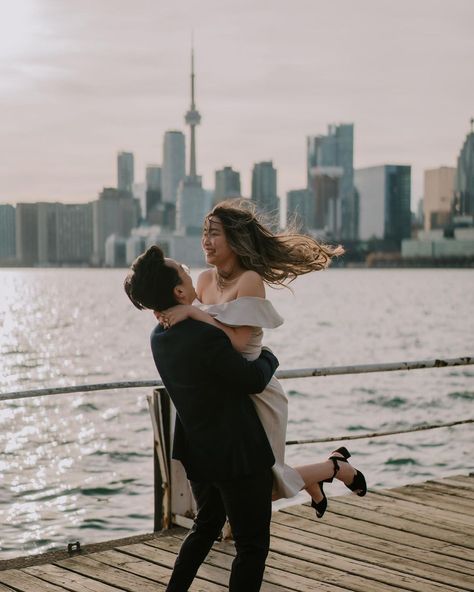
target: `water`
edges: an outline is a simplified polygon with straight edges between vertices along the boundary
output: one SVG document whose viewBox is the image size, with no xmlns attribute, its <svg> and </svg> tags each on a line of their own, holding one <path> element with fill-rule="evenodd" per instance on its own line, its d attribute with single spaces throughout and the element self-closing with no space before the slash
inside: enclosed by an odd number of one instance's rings
<svg viewBox="0 0 474 592">
<path fill-rule="evenodd" d="M 84 544 L 153 530 L 152 432 L 145 398 L 150 389 L 132 389 L 0 403 L 0 559 L 65 546 L 69 540 L 79 540 Z M 270 291 L 269 296 L 286 321 L 280 329 L 266 332 L 266 342 L 278 355 L 282 369 L 454 357 L 473 354 L 474 275 L 471 270 L 332 270 L 300 278 L 293 285 L 293 293 L 287 290 Z M 125 270 L 27 270 L 0 270 L 0 316 L 1 392 L 64 385 L 156 378 L 156 373 L 149 350 L 148 337 L 155 322 L 152 314 L 134 309 L 121 289 Z M 473 417 L 474 367 L 454 368 L 348 376 L 299 379 L 283 382 L 290 398 L 288 440 L 406 428 L 421 423 L 446 422 Z M 474 470 L 472 425 L 351 442 L 354 464 L 366 473 L 370 487 L 387 487 Z M 311 462 L 324 457 L 333 447 L 329 444 L 288 447 L 289 463 Z M 329 494 L 339 494 L 348 490 L 333 487 Z"/>
</svg>

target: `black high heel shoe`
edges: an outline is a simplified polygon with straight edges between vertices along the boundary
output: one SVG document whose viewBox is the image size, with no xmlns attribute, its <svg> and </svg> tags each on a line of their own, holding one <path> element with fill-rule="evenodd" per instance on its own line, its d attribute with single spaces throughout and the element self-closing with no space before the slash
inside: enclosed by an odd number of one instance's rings
<svg viewBox="0 0 474 592">
<path fill-rule="evenodd" d="M 362 497 L 366 495 L 367 491 L 367 486 L 365 478 L 363 474 L 354 467 L 353 468 L 357 471 L 351 484 L 345 486 L 352 491 L 357 493 L 358 496 Z M 335 468 L 334 477 L 339 470 L 338 461 L 347 463 L 348 459 L 351 455 L 346 447 L 341 447 L 336 450 L 332 453 L 338 453 L 342 456 L 330 456 L 329 458 L 333 463 Z"/>
<path fill-rule="evenodd" d="M 323 489 L 323 485 L 324 481 L 318 483 L 323 498 L 320 502 L 315 502 L 314 499 L 311 499 L 311 507 L 315 508 L 317 518 L 322 518 L 327 508 L 327 498 L 325 494 Z"/>
<path fill-rule="evenodd" d="M 338 464 L 333 460 L 334 468 L 334 472 L 332 477 L 326 479 L 318 483 L 323 498 L 320 502 L 316 502 L 312 499 L 311 503 L 311 507 L 315 509 L 317 518 L 322 518 L 327 508 L 328 503 L 326 495 L 325 495 L 323 487 L 324 483 L 332 483 L 334 478 L 338 472 L 339 468 Z"/>
</svg>

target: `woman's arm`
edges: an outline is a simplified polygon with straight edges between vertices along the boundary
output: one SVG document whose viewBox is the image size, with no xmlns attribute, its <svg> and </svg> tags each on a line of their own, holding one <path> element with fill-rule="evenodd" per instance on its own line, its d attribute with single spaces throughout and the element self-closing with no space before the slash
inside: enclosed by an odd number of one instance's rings
<svg viewBox="0 0 474 592">
<path fill-rule="evenodd" d="M 237 351 L 242 352 L 250 339 L 252 327 L 248 326 L 244 326 L 232 327 L 224 324 L 217 320 L 208 313 L 193 305 L 177 305 L 159 313 L 159 320 L 166 319 L 167 325 L 171 326 L 188 318 L 192 318 L 215 326 L 224 331 L 231 341 L 233 346 Z"/>
</svg>

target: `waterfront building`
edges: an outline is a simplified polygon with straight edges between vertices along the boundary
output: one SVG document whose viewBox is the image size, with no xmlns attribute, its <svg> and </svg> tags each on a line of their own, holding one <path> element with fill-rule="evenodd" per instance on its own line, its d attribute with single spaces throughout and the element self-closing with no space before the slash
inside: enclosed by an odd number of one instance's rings
<svg viewBox="0 0 474 592">
<path fill-rule="evenodd" d="M 158 245 L 163 251 L 166 257 L 170 257 L 176 260 L 181 261 L 193 267 L 205 267 L 205 261 L 201 245 L 201 239 L 200 235 L 182 235 L 176 232 L 172 232 L 168 229 L 157 225 L 145 227 L 139 227 L 132 230 L 130 238 L 126 242 L 126 262 L 129 266 L 137 256 L 148 248 L 153 245 Z"/>
<path fill-rule="evenodd" d="M 113 234 L 107 237 L 105 244 L 105 258 L 104 262 L 106 267 L 126 267 L 126 238 Z"/>
<path fill-rule="evenodd" d="M 358 196 L 359 220 L 358 236 L 360 240 L 379 239 L 390 241 L 400 249 L 402 239 L 411 237 L 411 167 L 407 165 L 380 165 L 355 170 L 355 184 Z"/>
<path fill-rule="evenodd" d="M 134 157 L 133 153 L 127 152 L 119 152 L 117 156 L 117 189 L 121 191 L 127 192 L 131 195 L 133 194 L 134 174 Z"/>
<path fill-rule="evenodd" d="M 423 220 L 424 218 L 424 230 L 427 231 L 434 229 L 446 227 L 450 223 L 454 193 L 454 185 L 456 170 L 454 167 L 443 166 L 433 169 L 425 170 L 424 175 Z"/>
<path fill-rule="evenodd" d="M 149 224 L 159 223 L 158 220 L 162 218 L 162 211 L 165 209 L 159 207 L 163 204 L 162 199 L 162 171 L 161 166 L 155 165 L 148 165 L 146 168 L 146 197 L 145 202 L 144 217 Z"/>
<path fill-rule="evenodd" d="M 300 189 L 287 192 L 287 222 L 290 223 L 295 222 L 298 228 L 301 228 L 302 231 L 306 231 L 313 227 L 312 224 L 315 216 L 314 207 L 315 205 L 312 193 L 307 189 Z"/>
<path fill-rule="evenodd" d="M 202 186 L 202 182 L 201 177 L 192 178 L 188 176 L 181 183 L 178 190 L 178 196 L 176 210 L 176 228 L 177 232 L 183 235 L 201 234 L 202 230 L 203 220 L 209 209 L 205 191 Z"/>
<path fill-rule="evenodd" d="M 277 193 L 277 171 L 273 166 L 273 161 L 265 161 L 254 164 L 252 174 L 251 199 L 256 204 L 257 209 L 275 219 L 279 221 L 279 199 Z"/>
<path fill-rule="evenodd" d="M 57 234 L 57 209 L 58 203 L 40 202 L 37 205 L 37 237 L 38 259 L 38 264 L 42 266 L 47 265 L 53 265 L 58 263 Z"/>
<path fill-rule="evenodd" d="M 240 173 L 234 170 L 229 166 L 225 166 L 224 168 L 215 172 L 215 180 L 214 203 L 230 198 L 236 198 L 241 196 L 241 186 Z"/>
<path fill-rule="evenodd" d="M 16 251 L 17 259 L 20 264 L 29 266 L 38 264 L 38 203 L 17 203 L 16 208 L 15 228 L 16 230 Z"/>
<path fill-rule="evenodd" d="M 405 258 L 440 259 L 452 258 L 453 259 L 474 258 L 474 227 L 463 228 L 454 228 L 453 236 L 447 238 L 443 229 L 432 230 L 420 232 L 417 239 L 406 239 L 402 241 L 401 255 Z"/>
<path fill-rule="evenodd" d="M 57 204 L 56 219 L 57 261 L 61 264 L 70 264 L 75 265 L 90 264 L 93 252 L 93 207 L 92 202 L 81 204 Z"/>
<path fill-rule="evenodd" d="M 140 214 L 142 221 L 145 217 L 146 207 L 146 186 L 145 182 L 133 182 L 132 193 L 133 197 L 139 201 L 140 207 Z"/>
<path fill-rule="evenodd" d="M 0 204 L 0 262 L 4 262 L 14 260 L 16 257 L 16 224 L 15 220 L 16 216 L 16 211 L 14 206 L 9 204 Z"/>
<path fill-rule="evenodd" d="M 70 204 L 41 202 L 37 204 L 38 214 L 38 225 L 37 229 L 38 245 L 38 265 L 73 265 L 90 264 L 92 255 L 93 244 L 92 204 Z"/>
<path fill-rule="evenodd" d="M 325 229 L 336 238 L 356 239 L 358 226 L 357 213 L 357 202 L 354 190 L 353 150 L 354 134 L 354 124 L 330 124 L 326 135 L 307 136 L 307 184 L 314 197 L 315 203 L 315 219 L 312 227 Z"/>
<path fill-rule="evenodd" d="M 163 151 L 162 182 L 162 199 L 164 203 L 169 203 L 176 207 L 178 186 L 185 176 L 185 139 L 184 134 L 180 131 L 167 131 L 164 136 Z"/>
<path fill-rule="evenodd" d="M 201 233 L 203 220 L 208 210 L 208 203 L 206 197 L 206 193 L 202 186 L 202 177 L 197 174 L 196 127 L 201 123 L 201 116 L 196 107 L 195 100 L 194 50 L 191 51 L 191 103 L 190 108 L 185 116 L 185 121 L 190 129 L 190 150 L 189 173 L 179 184 L 176 205 L 176 229 L 179 234 L 186 235 L 196 235 Z"/>
<path fill-rule="evenodd" d="M 420 228 L 424 226 L 424 200 L 422 197 L 418 202 L 418 204 L 416 214 L 416 223 Z"/>
<path fill-rule="evenodd" d="M 114 234 L 125 239 L 130 236 L 131 230 L 137 226 L 140 218 L 140 205 L 138 200 L 132 197 L 127 191 L 123 191 L 113 188 L 104 188 L 97 201 L 93 202 L 93 260 L 94 264 L 99 265 L 103 264 L 105 260 L 105 242 L 110 235 Z"/>
<path fill-rule="evenodd" d="M 93 235 L 92 204 L 66 204 L 54 202 L 39 202 L 31 204 L 18 204 L 16 225 L 17 239 L 17 251 L 19 263 L 25 265 L 81 265 L 90 263 L 93 249 Z"/>
<path fill-rule="evenodd" d="M 474 215 L 474 119 L 471 119 L 471 131 L 466 137 L 465 141 L 458 157 L 455 179 L 454 214 L 458 216 L 462 216 L 466 215 L 470 216 Z"/>
</svg>

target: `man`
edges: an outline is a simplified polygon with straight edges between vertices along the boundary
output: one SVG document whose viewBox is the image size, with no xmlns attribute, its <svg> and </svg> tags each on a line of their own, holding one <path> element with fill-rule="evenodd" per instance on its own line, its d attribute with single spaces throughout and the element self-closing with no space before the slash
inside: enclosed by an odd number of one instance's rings
<svg viewBox="0 0 474 592">
<path fill-rule="evenodd" d="M 221 531 L 227 515 L 231 526 L 237 553 L 232 565 L 229 586 L 230 592 L 259 592 L 269 547 L 270 533 L 273 454 L 249 394 L 261 392 L 270 380 L 279 362 L 269 350 L 263 350 L 257 361 L 249 362 L 233 349 L 230 341 L 223 331 L 209 324 L 187 318 L 166 331 L 159 324 L 151 334 L 151 347 L 156 366 L 177 411 L 173 449 L 173 458 L 179 459 L 184 466 L 197 504 L 197 513 L 193 528 L 183 543 L 167 588 L 167 592 L 185 592 Z M 174 260 L 165 258 L 159 246 L 152 246 L 133 263 L 132 270 L 125 280 L 125 290 L 135 306 L 160 311 L 177 304 L 191 304 L 197 296 L 188 270 Z"/>
</svg>

